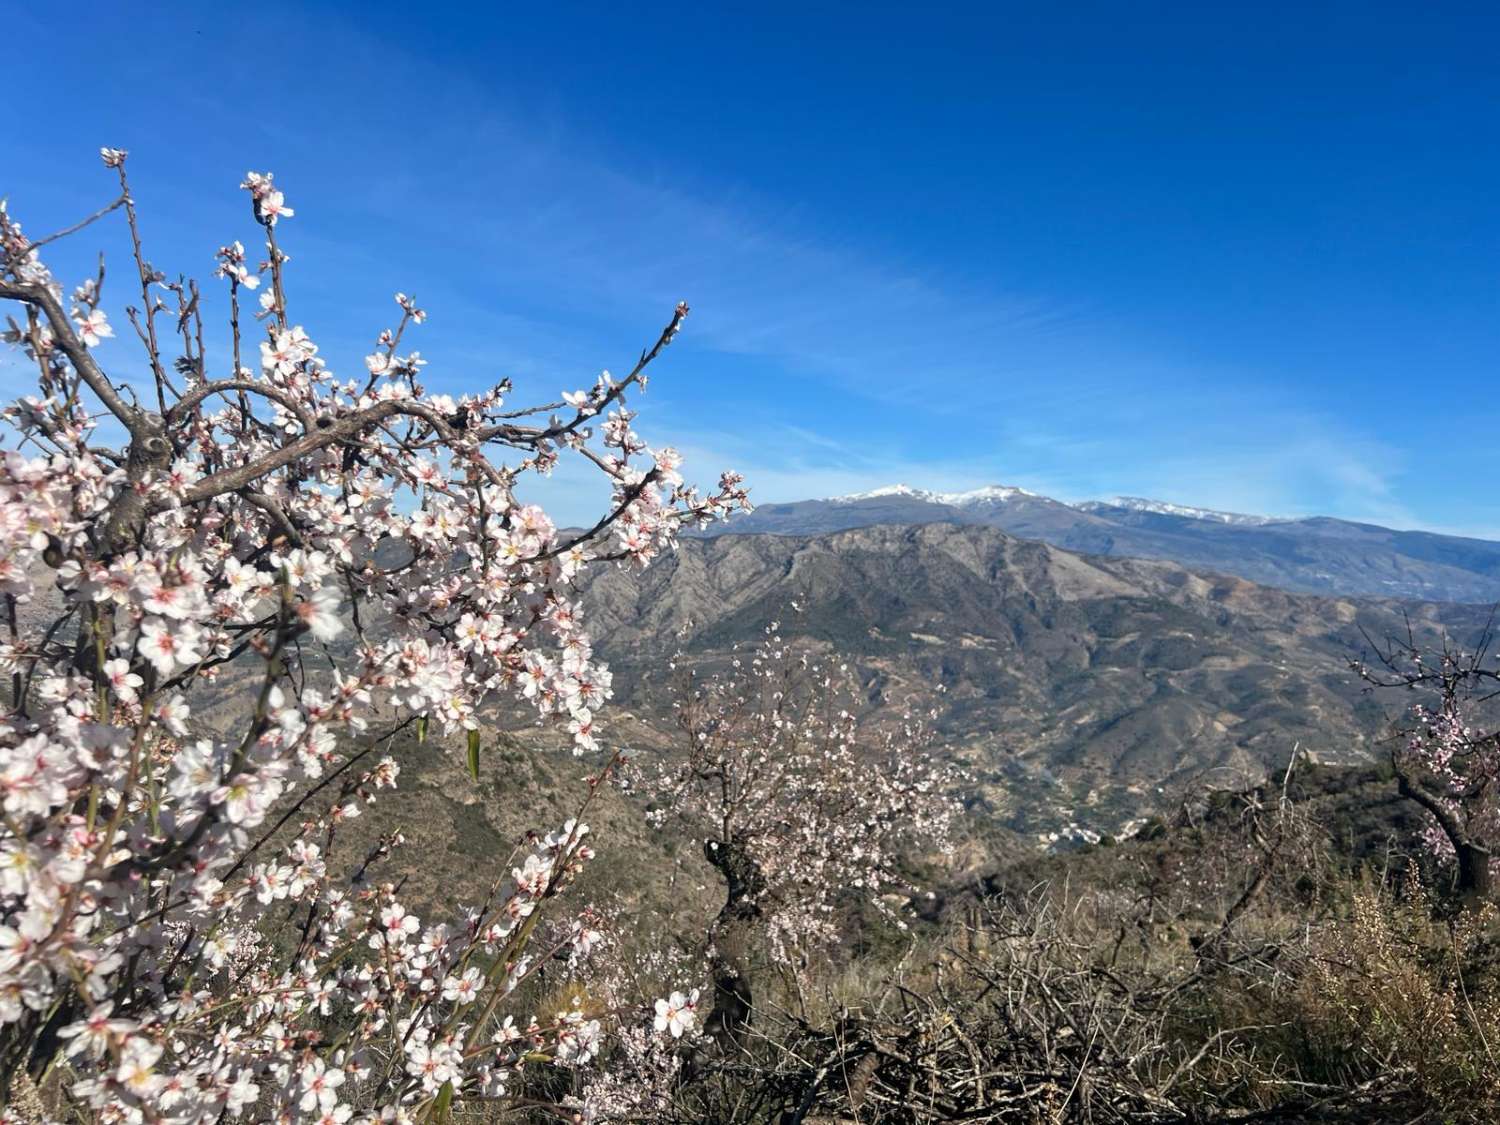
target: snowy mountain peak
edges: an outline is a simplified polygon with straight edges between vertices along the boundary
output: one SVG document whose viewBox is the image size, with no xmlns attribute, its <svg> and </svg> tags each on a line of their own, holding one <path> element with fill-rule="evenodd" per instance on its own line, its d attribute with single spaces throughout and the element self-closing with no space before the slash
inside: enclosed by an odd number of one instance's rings
<svg viewBox="0 0 1500 1125">
<path fill-rule="evenodd" d="M 830 498 L 828 502 L 841 505 L 881 499 L 900 498 L 922 503 L 972 510 L 1006 504 L 1018 498 L 1045 500 L 1043 496 L 1015 486 L 989 485 L 970 490 L 946 492 L 913 487 L 903 482 L 862 492 Z M 1097 513 L 1120 509 L 1186 518 L 1244 527 L 1262 526 L 1283 521 L 1276 517 L 1237 513 L 1182 505 L 1142 497 L 1118 496 L 1113 498 L 1065 504 L 1077 511 Z"/>
<path fill-rule="evenodd" d="M 889 497 L 902 497 L 928 503 L 957 507 L 970 507 L 986 503 L 1004 503 L 1019 496 L 1032 497 L 1037 495 L 1017 487 L 997 485 L 990 485 L 967 491 L 943 492 L 914 488 L 905 484 L 895 484 L 868 491 L 832 498 L 833 503 L 849 503 Z"/>
<path fill-rule="evenodd" d="M 1089 501 L 1073 505 L 1079 510 L 1093 512 L 1109 509 L 1122 509 L 1202 520 L 1237 526 L 1260 526 L 1280 522 L 1275 517 L 1241 514 L 1187 506 L 1143 498 L 1122 496 L 1100 501 Z"/>
<path fill-rule="evenodd" d="M 970 491 L 945 493 L 940 494 L 943 498 L 942 502 L 961 507 L 967 507 L 988 502 L 1007 502 L 1018 497 L 1038 498 L 1038 494 L 1015 486 L 987 485 Z"/>
<path fill-rule="evenodd" d="M 896 496 L 927 500 L 935 497 L 935 493 L 925 490 L 913 488 L 903 483 L 885 486 L 868 491 L 829 498 L 836 503 L 845 503 Z"/>
</svg>

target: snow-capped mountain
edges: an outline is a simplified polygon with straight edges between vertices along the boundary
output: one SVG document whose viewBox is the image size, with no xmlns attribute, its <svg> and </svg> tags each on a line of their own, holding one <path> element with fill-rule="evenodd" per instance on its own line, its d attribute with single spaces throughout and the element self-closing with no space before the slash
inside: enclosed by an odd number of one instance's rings
<svg viewBox="0 0 1500 1125">
<path fill-rule="evenodd" d="M 1261 526 L 1284 521 L 1276 517 L 1238 513 L 1180 505 L 1168 502 L 1137 497 L 1121 496 L 1103 500 L 1086 501 L 1071 505 L 1081 511 L 1099 512 L 1111 509 L 1121 509 L 1209 521 L 1238 526 Z"/>
<path fill-rule="evenodd" d="M 967 491 L 955 492 L 943 492 L 920 489 L 904 484 L 894 484 L 869 491 L 830 498 L 831 503 L 852 503 L 889 497 L 905 497 L 923 502 L 960 507 L 971 506 L 982 503 L 1007 502 L 1018 497 L 1038 497 L 1035 493 L 1014 486 L 990 485 Z"/>
<path fill-rule="evenodd" d="M 828 498 L 829 503 L 846 504 L 896 497 L 961 508 L 1007 503 L 1018 498 L 1049 499 L 1019 487 L 1003 485 L 988 485 L 966 491 L 933 491 L 899 483 L 861 492 Z M 1239 526 L 1260 526 L 1283 521 L 1276 517 L 1231 512 L 1183 505 L 1141 497 L 1119 496 L 1106 499 L 1084 501 L 1065 505 L 1084 512 L 1100 512 L 1117 509 L 1173 516 Z"/>
<path fill-rule="evenodd" d="M 1288 519 L 1228 512 L 1135 497 L 1123 497 L 1069 504 L 1013 486 L 992 485 L 965 491 L 938 491 L 897 484 L 849 495 L 789 503 L 763 503 L 749 516 L 735 518 L 704 531 L 707 536 L 756 533 L 811 537 L 875 525 L 980 524 L 1084 554 L 1170 560 L 1206 572 L 1232 575 L 1293 591 L 1470 602 L 1500 601 L 1500 543 L 1379 527 L 1328 518 Z"/>
</svg>

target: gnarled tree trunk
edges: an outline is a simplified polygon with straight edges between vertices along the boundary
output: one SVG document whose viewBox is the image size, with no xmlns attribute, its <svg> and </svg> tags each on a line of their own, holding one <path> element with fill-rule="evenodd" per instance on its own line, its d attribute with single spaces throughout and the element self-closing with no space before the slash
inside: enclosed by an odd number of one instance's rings
<svg viewBox="0 0 1500 1125">
<path fill-rule="evenodd" d="M 1395 764 L 1399 790 L 1403 796 L 1418 803 L 1431 814 L 1454 848 L 1457 862 L 1457 895 L 1465 910 L 1475 909 L 1492 900 L 1491 851 L 1471 834 L 1460 816 L 1432 791 L 1403 763 L 1398 760 Z"/>
<path fill-rule="evenodd" d="M 740 837 L 734 835 L 728 840 L 710 840 L 704 845 L 705 856 L 726 881 L 726 900 L 710 931 L 714 1007 L 705 1023 L 705 1030 L 722 1047 L 739 1044 L 752 1015 L 753 997 L 749 967 L 755 933 L 762 915 L 760 903 L 766 889 L 766 882 L 763 874 Z"/>
</svg>

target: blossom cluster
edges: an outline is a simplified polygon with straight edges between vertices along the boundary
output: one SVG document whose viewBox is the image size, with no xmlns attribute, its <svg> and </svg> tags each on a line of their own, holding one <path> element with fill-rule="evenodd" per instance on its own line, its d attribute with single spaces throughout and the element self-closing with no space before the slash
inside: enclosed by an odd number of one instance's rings
<svg viewBox="0 0 1500 1125">
<path fill-rule="evenodd" d="M 1408 714 L 1408 729 L 1396 756 L 1399 764 L 1418 771 L 1427 780 L 1430 797 L 1474 838 L 1490 843 L 1500 839 L 1500 738 L 1476 724 L 1479 705 L 1459 692 L 1443 691 L 1433 701 L 1411 705 Z M 1455 853 L 1453 840 L 1438 820 L 1429 815 L 1422 831 L 1422 842 L 1435 857 L 1451 862 Z M 1500 856 L 1490 864 L 1500 874 Z"/>
<path fill-rule="evenodd" d="M 855 669 L 790 640 L 773 621 L 752 650 L 736 653 L 725 670 L 705 678 L 687 677 L 673 706 L 685 743 L 681 756 L 652 764 L 634 763 L 626 781 L 652 799 L 648 818 L 658 827 L 675 824 L 704 842 L 708 857 L 730 882 L 731 908 L 755 907 L 773 957 L 786 967 L 799 963 L 798 953 L 838 940 L 837 906 L 852 894 L 891 918 L 911 889 L 901 864 L 913 843 L 947 851 L 956 804 L 954 771 L 931 755 L 930 716 L 864 706 Z"/>
<path fill-rule="evenodd" d="M 374 872 L 402 839 L 385 836 L 348 879 L 328 856 L 340 825 L 400 777 L 399 761 L 377 753 L 403 731 L 463 736 L 476 748 L 486 706 L 509 695 L 570 730 L 579 752 L 598 748 L 594 715 L 611 694 L 610 672 L 596 660 L 577 601 L 577 577 L 590 563 L 642 564 L 674 545 L 678 529 L 748 505 L 734 473 L 706 496 L 683 482 L 678 455 L 638 436 L 624 398 L 681 326 L 685 305 L 632 372 L 536 408 L 515 407 L 509 382 L 458 398 L 423 387 L 421 353 L 402 349 L 406 331 L 427 317 L 411 297 L 398 293 L 399 324 L 381 332 L 355 377 L 340 377 L 304 328 L 289 321 L 282 224 L 296 214 L 267 173 L 245 178 L 266 249 L 258 264 L 233 240 L 216 254 L 233 327 L 228 359 L 206 354 L 198 289 L 169 284 L 135 252 L 145 309 L 131 316 L 148 348 L 152 385 L 124 393 L 95 355 L 113 332 L 101 304 L 102 275 L 65 294 L 20 226 L 0 205 L 0 295 L 20 308 L 5 336 L 38 370 L 38 392 L 4 411 L 12 447 L 0 452 L 0 589 L 9 616 L 0 661 L 10 688 L 0 734 L 0 1072 L 68 1075 L 73 1101 L 106 1121 L 403 1120 L 442 1099 L 503 1098 L 527 1066 L 580 1067 L 599 1053 L 610 1013 L 512 1011 L 517 988 L 550 957 L 586 964 L 600 935 L 581 919 L 541 925 L 543 911 L 591 855 L 584 824 L 570 821 L 498 878 L 491 898 L 443 923 L 421 921 Z M 564 536 L 542 508 L 516 498 L 517 482 L 575 453 L 610 480 L 613 502 L 591 532 Z M 214 701 L 238 691 L 249 700 L 248 716 L 227 734 L 213 720 Z M 123 151 L 104 149 L 134 234 L 138 235 Z M 240 292 L 261 289 L 258 308 L 241 315 Z M 241 339 L 259 337 L 250 363 Z M 182 353 L 167 361 L 175 328 Z"/>
<path fill-rule="evenodd" d="M 1441 862 L 1455 864 L 1458 896 L 1472 904 L 1488 900 L 1500 870 L 1496 843 L 1500 831 L 1500 665 L 1492 648 L 1493 635 L 1487 626 L 1472 649 L 1462 649 L 1445 640 L 1440 647 L 1425 648 L 1414 631 L 1375 650 L 1375 665 L 1355 660 L 1350 666 L 1366 683 L 1381 689 L 1400 689 L 1407 700 L 1404 717 L 1396 723 L 1396 737 L 1391 740 L 1391 760 L 1400 794 L 1423 808 L 1422 840 L 1431 854 Z"/>
</svg>

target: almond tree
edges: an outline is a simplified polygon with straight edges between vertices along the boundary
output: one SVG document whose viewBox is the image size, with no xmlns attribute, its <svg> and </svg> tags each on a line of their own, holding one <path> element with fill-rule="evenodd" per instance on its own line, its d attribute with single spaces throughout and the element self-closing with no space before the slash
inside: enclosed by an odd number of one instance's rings
<svg viewBox="0 0 1500 1125">
<path fill-rule="evenodd" d="M 752 1013 L 751 951 L 763 944 L 774 964 L 793 969 L 802 956 L 839 941 L 836 910 L 850 895 L 893 917 L 890 899 L 908 888 L 900 862 L 914 843 L 947 849 L 955 776 L 933 758 L 924 717 L 902 713 L 861 724 L 859 684 L 847 664 L 825 661 L 788 640 L 773 622 L 753 650 L 736 656 L 723 673 L 706 677 L 687 675 L 673 706 L 682 738 L 679 756 L 632 770 L 630 776 L 654 801 L 648 817 L 659 827 L 671 825 L 702 843 L 705 856 L 724 882 L 726 900 L 709 931 L 715 1007 L 705 1026 L 720 1039 L 734 1038 Z"/>
<path fill-rule="evenodd" d="M 1427 651 L 1411 636 L 1376 647 L 1379 668 L 1356 664 L 1356 669 L 1372 686 L 1403 689 L 1414 697 L 1392 747 L 1391 759 L 1401 794 L 1421 806 L 1431 819 L 1424 841 L 1432 853 L 1455 864 L 1455 888 L 1462 902 L 1474 906 L 1492 900 L 1496 846 L 1500 845 L 1500 705 L 1500 668 L 1490 651 L 1491 630 L 1487 627 L 1473 652 L 1445 645 L 1438 651 Z"/>
<path fill-rule="evenodd" d="M 579 818 L 506 861 L 490 895 L 447 922 L 421 922 L 377 872 L 399 837 L 384 837 L 348 883 L 334 878 L 326 855 L 340 824 L 401 772 L 387 750 L 401 732 L 458 736 L 478 772 L 482 707 L 515 696 L 592 748 L 594 711 L 609 697 L 609 672 L 594 658 L 573 585 L 586 565 L 644 563 L 673 545 L 678 529 L 748 504 L 735 474 L 706 496 L 682 483 L 676 454 L 637 435 L 626 399 L 683 325 L 684 304 L 630 370 L 536 406 L 515 405 L 508 381 L 458 397 L 428 393 L 407 335 L 427 317 L 412 298 L 397 294 L 398 323 L 380 332 L 356 374 L 333 369 L 289 311 L 290 273 L 279 235 L 294 213 L 269 173 L 244 179 L 264 256 L 233 240 L 217 251 L 218 296 L 155 269 L 145 257 L 123 151 L 101 150 L 119 195 L 96 214 L 57 235 L 32 239 L 0 205 L 0 299 L 11 302 L 6 337 L 36 368 L 37 393 L 9 407 L 0 474 L 0 577 L 6 620 L 0 656 L 10 687 L 0 728 L 0 1064 L 12 1098 L 66 1086 L 72 1114 L 112 1121 L 319 1120 L 439 1118 L 461 1099 L 514 1099 L 535 1067 L 582 1067 L 623 1012 L 519 1012 L 514 991 L 550 956 L 585 962 L 599 935 L 586 918 L 544 917 L 591 852 Z M 104 304 L 104 269 L 68 291 L 40 254 L 52 240 L 123 215 L 134 249 L 127 321 L 143 347 L 151 378 L 140 387 L 106 373 L 92 350 L 115 330 Z M 567 536 L 515 491 L 527 474 L 546 474 L 565 455 L 590 464 L 611 483 L 613 501 L 588 531 Z M 220 684 L 251 683 L 252 709 L 242 729 L 216 736 L 202 719 Z M 204 344 L 209 305 L 225 310 L 222 350 Z"/>
</svg>

